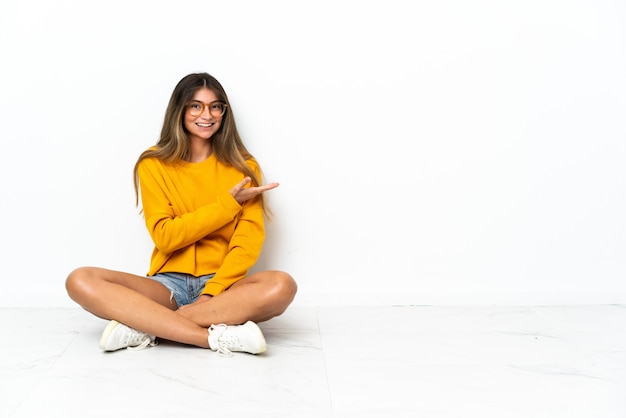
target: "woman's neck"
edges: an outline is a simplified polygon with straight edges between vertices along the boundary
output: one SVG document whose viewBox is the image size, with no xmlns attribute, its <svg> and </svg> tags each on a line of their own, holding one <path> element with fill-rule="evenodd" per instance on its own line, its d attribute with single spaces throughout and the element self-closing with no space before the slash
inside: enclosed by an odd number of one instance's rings
<svg viewBox="0 0 626 418">
<path fill-rule="evenodd" d="M 193 137 L 190 142 L 190 152 L 191 150 L 190 162 L 194 163 L 201 162 L 207 159 L 211 155 L 212 151 L 211 142 L 205 139 L 198 139 L 194 140 Z"/>
</svg>

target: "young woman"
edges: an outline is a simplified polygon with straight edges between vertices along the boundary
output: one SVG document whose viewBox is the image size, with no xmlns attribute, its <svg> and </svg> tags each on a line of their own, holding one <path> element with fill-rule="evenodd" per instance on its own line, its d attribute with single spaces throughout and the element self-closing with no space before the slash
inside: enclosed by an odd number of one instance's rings
<svg viewBox="0 0 626 418">
<path fill-rule="evenodd" d="M 139 157 L 134 169 L 137 204 L 140 196 L 147 229 L 155 245 L 147 277 L 93 267 L 80 267 L 67 276 L 66 285 L 69 296 L 86 310 L 102 318 L 111 320 L 100 339 L 100 347 L 106 351 L 156 345 L 156 337 L 211 349 L 227 355 L 236 350 L 256 354 L 266 351 L 266 342 L 257 324 L 283 313 L 295 297 L 297 286 L 290 274 L 279 271 L 248 272 L 259 256 L 264 238 L 264 219 L 267 212 L 262 193 L 277 187 L 277 183 L 262 184 L 262 172 L 254 157 L 248 152 L 238 133 L 228 98 L 221 84 L 207 73 L 189 74 L 176 85 L 169 102 L 159 141 Z"/>
</svg>

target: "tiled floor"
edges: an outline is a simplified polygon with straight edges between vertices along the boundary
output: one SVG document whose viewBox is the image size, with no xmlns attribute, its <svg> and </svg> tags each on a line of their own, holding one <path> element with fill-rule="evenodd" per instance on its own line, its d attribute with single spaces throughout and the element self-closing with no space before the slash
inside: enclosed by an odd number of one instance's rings
<svg viewBox="0 0 626 418">
<path fill-rule="evenodd" d="M 283 316 L 262 324 L 269 345 L 266 354 L 255 356 L 238 353 L 228 359 L 210 351 L 166 342 L 147 350 L 104 353 L 98 350 L 98 340 L 106 322 L 78 309 L 0 309 L 0 330 L 0 417 L 195 417 L 384 417 L 512 417 L 626 418 L 626 306 L 526 307 L 415 307 L 293 307 Z"/>
</svg>

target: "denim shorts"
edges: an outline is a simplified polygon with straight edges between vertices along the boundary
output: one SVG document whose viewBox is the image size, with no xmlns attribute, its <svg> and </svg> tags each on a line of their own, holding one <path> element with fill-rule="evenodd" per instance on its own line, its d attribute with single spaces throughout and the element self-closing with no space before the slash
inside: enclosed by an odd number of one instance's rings
<svg viewBox="0 0 626 418">
<path fill-rule="evenodd" d="M 189 274 L 179 273 L 158 273 L 153 276 L 148 276 L 148 278 L 156 281 L 164 285 L 171 293 L 172 297 L 179 307 L 195 302 L 199 297 L 207 282 L 214 277 L 215 274 L 211 274 L 198 277 Z"/>
</svg>

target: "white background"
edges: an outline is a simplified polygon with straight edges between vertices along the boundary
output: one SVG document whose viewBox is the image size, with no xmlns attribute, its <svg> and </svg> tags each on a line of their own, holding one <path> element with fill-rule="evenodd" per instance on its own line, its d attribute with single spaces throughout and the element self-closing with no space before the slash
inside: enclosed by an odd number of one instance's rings
<svg viewBox="0 0 626 418">
<path fill-rule="evenodd" d="M 152 246 L 133 198 L 132 168 L 140 152 L 156 142 L 169 96 L 178 80 L 190 72 L 205 71 L 217 77 L 228 92 L 243 139 L 264 168 L 267 180 L 282 184 L 267 196 L 277 219 L 268 226 L 268 235 L 258 269 L 275 268 L 291 272 L 301 285 L 295 304 L 427 304 L 626 303 L 626 3 L 617 0 L 459 1 L 152 1 L 0 1 L 0 122 L 2 126 L 0 176 L 2 233 L 0 306 L 75 306 L 65 293 L 64 279 L 75 266 L 93 265 L 145 274 Z"/>
</svg>

